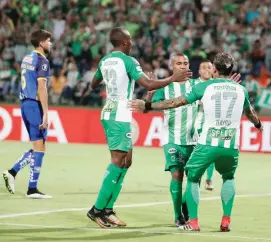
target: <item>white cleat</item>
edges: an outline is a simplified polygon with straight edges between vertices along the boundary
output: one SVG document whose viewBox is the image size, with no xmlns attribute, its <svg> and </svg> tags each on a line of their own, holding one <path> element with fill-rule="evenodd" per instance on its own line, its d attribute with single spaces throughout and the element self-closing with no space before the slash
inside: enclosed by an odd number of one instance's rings
<svg viewBox="0 0 271 242">
<path fill-rule="evenodd" d="M 52 197 L 51 195 L 47 195 L 40 192 L 40 191 L 37 190 L 33 192 L 27 192 L 26 196 L 27 198 L 38 199 L 51 199 Z"/>
<path fill-rule="evenodd" d="M 7 171 L 9 170 L 3 172 L 3 178 L 5 182 L 6 189 L 7 189 L 9 193 L 14 194 L 15 192 L 15 178 Z"/>
</svg>

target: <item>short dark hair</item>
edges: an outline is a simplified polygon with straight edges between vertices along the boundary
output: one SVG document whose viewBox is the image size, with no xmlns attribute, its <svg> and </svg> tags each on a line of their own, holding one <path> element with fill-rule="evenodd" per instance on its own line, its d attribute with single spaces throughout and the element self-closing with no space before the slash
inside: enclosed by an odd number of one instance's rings
<svg viewBox="0 0 271 242">
<path fill-rule="evenodd" d="M 231 74 L 235 62 L 233 57 L 229 54 L 224 52 L 217 54 L 214 59 L 214 63 L 213 63 L 216 69 L 220 75 L 226 75 L 226 76 Z"/>
<path fill-rule="evenodd" d="M 31 33 L 31 43 L 35 48 L 39 47 L 41 41 L 44 41 L 48 39 L 49 38 L 51 38 L 52 34 L 49 32 L 45 30 L 41 29 L 37 30 L 35 30 L 35 31 Z"/>
<path fill-rule="evenodd" d="M 125 33 L 125 31 L 128 31 L 124 28 L 118 27 L 114 28 L 113 28 L 110 33 L 110 41 L 114 48 L 115 47 L 119 47 L 121 45 L 122 41 L 126 39 L 127 37 Z"/>
<path fill-rule="evenodd" d="M 203 59 L 200 64 L 205 63 L 213 63 L 208 59 Z"/>
<path fill-rule="evenodd" d="M 172 62 L 174 58 L 178 56 L 179 57 L 187 57 L 188 61 L 190 60 L 188 58 L 186 54 L 185 56 L 185 54 L 181 52 L 176 52 L 178 53 L 173 54 L 170 59 L 170 63 L 169 61 L 170 64 Z"/>
</svg>

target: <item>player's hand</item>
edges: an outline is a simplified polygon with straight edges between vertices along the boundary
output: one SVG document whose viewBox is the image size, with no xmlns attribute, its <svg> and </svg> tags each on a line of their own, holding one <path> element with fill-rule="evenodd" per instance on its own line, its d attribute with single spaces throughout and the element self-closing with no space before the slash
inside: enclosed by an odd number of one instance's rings
<svg viewBox="0 0 271 242">
<path fill-rule="evenodd" d="M 128 106 L 131 111 L 136 112 L 144 112 L 145 110 L 145 101 L 137 99 L 136 100 L 132 100 L 128 102 Z"/>
<path fill-rule="evenodd" d="M 263 126 L 262 125 L 261 127 L 256 129 L 260 132 L 264 131 L 263 130 Z"/>
<path fill-rule="evenodd" d="M 192 72 L 189 70 L 180 70 L 178 71 L 174 73 L 173 72 L 172 78 L 173 82 L 182 82 L 186 81 L 190 78 L 192 77 Z"/>
<path fill-rule="evenodd" d="M 241 74 L 239 73 L 234 73 L 230 78 L 230 79 L 239 84 L 242 82 L 241 78 Z"/>
<path fill-rule="evenodd" d="M 148 91 L 146 95 L 145 100 L 149 102 L 152 100 L 152 97 L 157 90 L 151 90 L 153 91 Z"/>
<path fill-rule="evenodd" d="M 155 80 L 156 78 L 154 73 L 152 72 L 148 72 L 146 73 L 149 79 L 151 80 Z"/>
<path fill-rule="evenodd" d="M 45 114 L 43 116 L 43 121 L 41 125 L 39 125 L 39 128 L 42 130 L 47 129 L 48 125 L 48 116 L 49 115 Z"/>
</svg>

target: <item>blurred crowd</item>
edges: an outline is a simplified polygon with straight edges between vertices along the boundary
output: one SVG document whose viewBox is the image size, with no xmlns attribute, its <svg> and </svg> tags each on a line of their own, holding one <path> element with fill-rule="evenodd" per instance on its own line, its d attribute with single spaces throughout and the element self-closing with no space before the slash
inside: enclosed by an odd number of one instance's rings
<svg viewBox="0 0 271 242">
<path fill-rule="evenodd" d="M 53 104 L 95 105 L 102 106 L 106 95 L 103 87 L 90 92 L 89 86 L 100 59 L 113 49 L 107 36 L 112 27 L 119 26 L 127 28 L 131 33 L 134 45 L 132 55 L 139 60 L 145 72 L 154 72 L 157 78 L 163 78 L 171 75 L 168 63 L 170 56 L 177 52 L 183 52 L 190 58 L 190 68 L 193 72 L 195 79 L 198 75 L 198 68 L 201 61 L 207 58 L 212 60 L 215 54 L 222 51 L 231 53 L 236 61 L 235 71 L 241 73 L 243 81 L 249 83 L 253 81 L 258 88 L 270 86 L 271 58 L 271 0 L 254 1 L 250 0 L 145 0 L 1 0 L 0 8 L 0 98 L 10 102 L 18 101 L 20 81 L 20 63 L 23 57 L 32 50 L 29 35 L 34 29 L 43 28 L 53 33 L 53 48 L 49 57 L 51 68 L 51 77 L 49 85 L 50 101 Z M 135 96 L 141 98 L 146 91 L 136 85 Z"/>
</svg>

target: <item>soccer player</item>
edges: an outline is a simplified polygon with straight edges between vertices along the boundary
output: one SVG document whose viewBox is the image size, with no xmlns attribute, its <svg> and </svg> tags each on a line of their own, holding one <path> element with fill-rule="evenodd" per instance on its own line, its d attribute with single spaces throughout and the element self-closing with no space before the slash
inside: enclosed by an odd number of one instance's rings
<svg viewBox="0 0 271 242">
<path fill-rule="evenodd" d="M 165 171 L 169 171 L 171 174 L 170 191 L 172 199 L 174 211 L 176 227 L 184 226 L 188 217 L 188 213 L 184 204 L 182 205 L 182 200 L 184 200 L 182 196 L 182 188 L 184 172 L 184 167 L 190 156 L 196 143 L 194 126 L 198 110 L 198 102 L 193 103 L 193 104 L 178 108 L 164 111 L 163 149 L 166 163 L 165 166 Z M 190 80 L 178 83 L 172 83 L 165 87 L 157 90 L 153 95 L 152 99 L 148 91 L 147 101 L 151 100 L 157 102 L 174 98 L 179 96 L 183 96 L 190 91 L 193 86 L 200 82 L 199 80 L 188 79 Z M 189 70 L 189 61 L 187 56 L 182 53 L 177 53 L 170 59 L 170 65 L 174 73 L 180 70 Z M 182 211 L 182 207 L 185 211 Z"/>
<path fill-rule="evenodd" d="M 113 210 L 114 204 L 121 190 L 123 181 L 128 169 L 131 165 L 132 161 L 131 118 L 132 120 L 132 113 L 128 107 L 128 100 L 131 100 L 133 93 L 135 81 L 149 90 L 157 89 L 166 86 L 175 81 L 185 81 L 193 74 L 189 71 L 179 71 L 175 73 L 170 77 L 162 80 L 156 81 L 148 78 L 137 61 L 133 58 L 129 56 L 132 46 L 132 42 L 130 34 L 126 29 L 120 28 L 113 28 L 110 33 L 110 41 L 114 48 L 111 53 L 102 58 L 98 66 L 98 68 L 92 81 L 92 89 L 98 87 L 103 80 L 105 82 L 107 95 L 107 101 L 101 113 L 101 119 L 104 129 L 111 156 L 111 162 L 106 171 L 101 188 L 94 206 L 90 210 L 87 214 L 89 218 L 103 228 L 115 226 L 125 226 L 126 224 L 117 217 Z"/>
<path fill-rule="evenodd" d="M 197 79 L 201 82 L 203 82 L 208 81 L 212 79 L 213 72 L 214 70 L 213 65 L 210 60 L 203 60 L 200 65 L 199 68 L 199 73 L 200 77 Z M 215 166 L 213 162 L 207 169 L 206 171 L 207 175 L 207 178 L 205 184 L 205 189 L 211 191 L 214 189 L 212 182 L 212 179 Z M 202 130 L 203 120 L 203 109 L 202 105 L 200 105 L 197 119 L 198 124 L 198 134 L 200 134 Z"/>
<path fill-rule="evenodd" d="M 214 80 L 201 83 L 192 88 L 191 92 L 187 95 L 155 103 L 147 102 L 140 100 L 131 101 L 129 104 L 133 111 L 164 110 L 178 107 L 192 103 L 199 99 L 203 103 L 204 113 L 204 122 L 202 132 L 197 144 L 192 153 L 185 167 L 188 172 L 188 179 L 186 191 L 186 198 L 190 220 L 187 226 L 182 227 L 186 230 L 200 231 L 200 227 L 198 221 L 198 209 L 200 193 L 198 183 L 207 168 L 214 162 L 216 170 L 222 175 L 223 183 L 221 191 L 221 197 L 223 209 L 223 215 L 220 227 L 221 231 L 226 232 L 230 231 L 231 216 L 235 195 L 234 175 L 238 165 L 240 126 L 241 119 L 243 111 L 248 118 L 261 133 L 262 129 L 262 124 L 250 103 L 247 90 L 243 87 L 228 78 L 231 73 L 234 65 L 234 60 L 232 56 L 226 53 L 221 53 L 216 55 L 214 62 Z"/>
<path fill-rule="evenodd" d="M 21 65 L 21 90 L 20 92 L 21 108 L 22 117 L 30 139 L 33 145 L 32 149 L 26 151 L 18 161 L 14 165 L 11 169 L 3 172 L 3 176 L 7 190 L 14 195 L 15 191 L 15 177 L 20 170 L 28 164 L 30 164 L 30 178 L 26 197 L 31 198 L 41 198 L 39 199 L 49 198 L 52 196 L 44 194 L 37 189 L 37 185 L 45 152 L 45 143 L 47 135 L 48 117 L 48 102 L 47 85 L 50 75 L 50 69 L 49 62 L 45 56 L 50 52 L 51 46 L 51 33 L 44 30 L 37 30 L 31 33 L 31 42 L 35 49 L 32 53 L 25 56 Z"/>
</svg>

